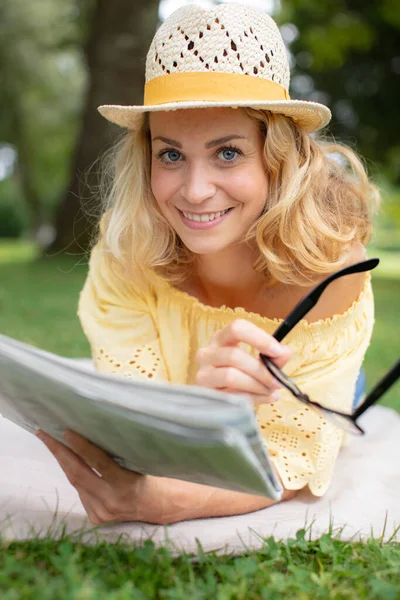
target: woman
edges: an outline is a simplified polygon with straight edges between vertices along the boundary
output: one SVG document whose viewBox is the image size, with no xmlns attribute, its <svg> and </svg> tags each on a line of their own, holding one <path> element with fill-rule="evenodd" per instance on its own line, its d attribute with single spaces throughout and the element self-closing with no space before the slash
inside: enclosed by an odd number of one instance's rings
<svg viewBox="0 0 400 600">
<path fill-rule="evenodd" d="M 319 103 L 291 101 L 287 90 L 290 76 L 285 49 L 278 28 L 270 17 L 248 6 L 226 3 L 208 11 L 192 5 L 177 10 L 157 31 L 147 57 L 144 107 L 102 106 L 101 115 L 128 129 L 111 158 L 112 181 L 107 187 L 99 238 L 91 253 L 89 274 L 79 301 L 79 315 L 98 370 L 128 377 L 145 377 L 244 393 L 252 398 L 259 423 L 285 489 L 284 501 L 306 486 L 318 497 L 327 489 L 344 434 L 282 391 L 257 357 L 261 351 L 286 370 L 313 399 L 326 406 L 351 412 L 356 381 L 373 328 L 373 301 L 369 273 L 338 279 L 282 345 L 271 336 L 279 322 L 311 288 L 333 271 L 363 259 L 371 231 L 371 217 L 380 197 L 351 149 L 309 135 L 329 123 L 330 111 Z M 44 434 L 39 434 L 57 459 L 79 494 L 92 523 L 129 520 L 168 523 L 193 518 L 247 513 L 273 504 L 269 499 L 169 479 L 138 475 L 122 469 L 91 443 L 70 432 L 65 434 L 70 450 Z"/>
</svg>

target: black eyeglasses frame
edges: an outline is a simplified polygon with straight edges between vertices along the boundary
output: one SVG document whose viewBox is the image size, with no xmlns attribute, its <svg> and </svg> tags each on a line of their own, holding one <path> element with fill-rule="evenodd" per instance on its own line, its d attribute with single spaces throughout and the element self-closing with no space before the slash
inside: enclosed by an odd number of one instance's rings
<svg viewBox="0 0 400 600">
<path fill-rule="evenodd" d="M 291 392 L 294 397 L 328 419 L 354 434 L 363 436 L 365 432 L 355 421 L 371 406 L 377 402 L 380 398 L 394 383 L 400 376 L 400 360 L 397 361 L 374 387 L 362 403 L 353 413 L 349 414 L 327 408 L 310 399 L 308 395 L 303 393 L 294 381 L 288 376 L 264 354 L 260 353 L 260 359 L 271 374 L 287 389 Z M 282 341 L 301 319 L 313 308 L 328 285 L 333 281 L 343 276 L 368 271 L 377 267 L 379 263 L 379 258 L 372 258 L 346 267 L 329 276 L 317 286 L 299 302 L 276 330 L 272 336 L 279 341 Z"/>
</svg>

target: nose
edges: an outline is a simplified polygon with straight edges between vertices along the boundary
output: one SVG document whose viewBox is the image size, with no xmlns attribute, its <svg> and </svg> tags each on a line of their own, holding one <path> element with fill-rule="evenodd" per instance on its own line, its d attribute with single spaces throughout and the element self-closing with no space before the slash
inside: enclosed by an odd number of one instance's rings
<svg viewBox="0 0 400 600">
<path fill-rule="evenodd" d="M 182 197 L 190 204 L 200 204 L 208 199 L 212 198 L 216 192 L 216 186 L 212 179 L 211 174 L 206 165 L 197 162 L 197 163 L 188 164 L 185 172 L 181 190 Z"/>
</svg>

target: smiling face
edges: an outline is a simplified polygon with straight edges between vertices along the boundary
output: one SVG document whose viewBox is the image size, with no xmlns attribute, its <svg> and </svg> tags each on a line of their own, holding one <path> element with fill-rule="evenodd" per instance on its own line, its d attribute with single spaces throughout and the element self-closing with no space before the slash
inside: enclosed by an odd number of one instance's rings
<svg viewBox="0 0 400 600">
<path fill-rule="evenodd" d="M 151 175 L 151 188 L 160 210 L 188 249 L 195 254 L 210 254 L 218 252 L 241 240 L 264 209 L 268 192 L 268 179 L 263 157 L 264 137 L 259 130 L 258 124 L 242 110 L 226 108 L 208 108 L 183 110 L 168 112 L 155 112 L 150 114 L 150 128 L 152 144 Z"/>
</svg>

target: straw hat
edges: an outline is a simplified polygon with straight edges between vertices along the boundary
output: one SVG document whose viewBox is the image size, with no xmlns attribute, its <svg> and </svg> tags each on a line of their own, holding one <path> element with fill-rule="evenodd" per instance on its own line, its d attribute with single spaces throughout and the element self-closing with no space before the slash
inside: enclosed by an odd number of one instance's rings
<svg viewBox="0 0 400 600">
<path fill-rule="evenodd" d="M 268 14 L 247 5 L 225 3 L 207 11 L 197 5 L 186 5 L 175 11 L 157 30 L 147 55 L 144 96 L 144 105 L 138 106 L 102 105 L 98 110 L 107 119 L 123 127 L 135 129 L 141 121 L 141 116 L 146 112 L 213 107 L 249 107 L 268 110 L 288 116 L 309 132 L 316 131 L 327 124 L 331 117 L 330 109 L 320 103 L 290 99 L 289 92 L 290 70 L 285 46 L 277 25 Z"/>
</svg>

